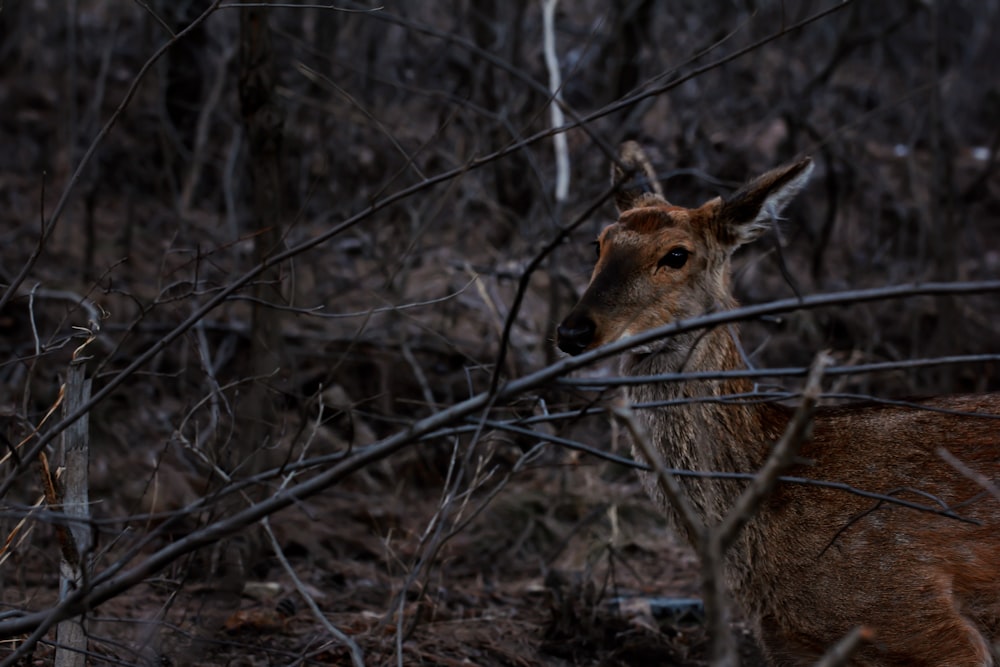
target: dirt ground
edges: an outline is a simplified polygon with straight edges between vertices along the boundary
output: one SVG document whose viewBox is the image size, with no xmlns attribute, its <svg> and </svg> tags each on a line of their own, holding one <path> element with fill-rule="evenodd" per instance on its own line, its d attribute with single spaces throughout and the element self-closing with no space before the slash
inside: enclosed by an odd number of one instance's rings
<svg viewBox="0 0 1000 667">
<path fill-rule="evenodd" d="M 733 289 L 743 303 L 873 287 L 940 282 L 970 285 L 963 293 L 820 308 L 742 324 L 746 359 L 762 369 L 804 366 L 824 348 L 844 367 L 891 362 L 892 369 L 837 376 L 827 400 L 999 389 L 1000 310 L 995 292 L 972 285 L 1000 275 L 1000 86 L 995 77 L 1000 10 L 983 2 L 691 2 L 559 2 L 554 30 L 566 112 L 570 197 L 558 201 L 541 3 L 461 1 L 339 7 L 219 8 L 203 0 L 38 2 L 0 4 L 0 448 L 0 664 L 52 665 L 57 633 L 16 628 L 17 619 L 57 604 L 65 518 L 44 494 L 41 453 L 58 469 L 64 386 L 72 359 L 84 364 L 98 398 L 88 409 L 93 591 L 111 590 L 87 610 L 87 665 L 350 665 L 349 636 L 368 665 L 565 667 L 709 664 L 697 560 L 666 528 L 629 467 L 580 450 L 629 457 L 628 443 L 603 409 L 617 392 L 576 390 L 553 379 L 459 415 L 456 406 L 555 363 L 554 330 L 588 280 L 594 235 L 615 215 L 606 195 L 609 154 L 625 138 L 647 145 L 671 201 L 696 206 L 785 161 L 810 153 L 818 164 L 813 183 L 790 207 L 777 233 L 736 256 Z M 292 488 L 336 473 L 329 483 L 262 517 L 239 518 Z M 736 619 L 744 666 L 764 665 L 752 638 Z M 776 371 L 760 388 L 795 387 L 799 379 Z M 578 373 L 605 379 L 616 373 L 611 362 Z"/>
<path fill-rule="evenodd" d="M 413 578 L 414 564 L 421 561 L 421 534 L 440 503 L 434 489 L 403 488 L 394 494 L 375 481 L 356 489 L 354 483 L 270 518 L 285 557 L 329 623 L 356 638 L 368 665 L 403 664 L 448 665 L 582 665 L 705 664 L 707 642 L 698 605 L 658 612 L 653 609 L 663 598 L 689 602 L 698 596 L 698 571 L 694 556 L 667 533 L 639 489 L 625 476 L 606 481 L 591 468 L 543 465 L 508 483 L 502 495 L 443 545 L 429 568 Z M 349 664 L 348 650 L 334 640 L 299 597 L 286 569 L 273 557 L 258 563 L 239 595 L 202 576 L 205 554 L 182 562 L 100 607 L 89 619 L 88 631 L 95 636 L 90 664 L 253 665 L 292 664 Z M 9 608 L 36 607 L 54 602 L 52 562 L 41 559 L 14 559 L 17 586 L 4 586 L 4 603 Z M 42 645 L 25 664 L 50 664 L 53 648 Z M 760 664 L 751 637 L 742 633 L 747 665 Z M 35 539 L 31 553 L 54 551 L 45 539 Z M 562 487 L 555 501 L 545 490 Z"/>
</svg>

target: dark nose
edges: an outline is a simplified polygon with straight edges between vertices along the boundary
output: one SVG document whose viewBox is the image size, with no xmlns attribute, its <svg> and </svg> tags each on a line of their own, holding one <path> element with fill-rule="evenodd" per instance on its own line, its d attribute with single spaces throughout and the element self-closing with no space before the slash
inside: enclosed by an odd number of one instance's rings
<svg viewBox="0 0 1000 667">
<path fill-rule="evenodd" d="M 593 341 L 596 327 L 593 321 L 587 317 L 575 317 L 571 315 L 564 320 L 557 330 L 557 345 L 563 351 L 574 356 L 583 352 Z"/>
</svg>

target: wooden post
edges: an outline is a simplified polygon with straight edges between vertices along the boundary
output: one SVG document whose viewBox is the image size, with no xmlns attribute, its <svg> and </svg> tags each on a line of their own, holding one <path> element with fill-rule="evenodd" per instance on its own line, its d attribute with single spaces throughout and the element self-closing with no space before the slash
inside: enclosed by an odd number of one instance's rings
<svg viewBox="0 0 1000 667">
<path fill-rule="evenodd" d="M 62 512 L 70 518 L 67 533 L 68 539 L 64 540 L 60 565 L 60 599 L 67 597 L 84 585 L 89 575 L 89 556 L 91 549 L 88 490 L 89 482 L 89 413 L 85 413 L 62 433 L 63 492 L 61 504 Z M 57 627 L 57 645 L 54 667 L 84 667 L 86 662 L 87 637 L 81 616 L 61 621 Z M 73 360 L 69 365 L 62 408 L 65 417 L 89 400 L 92 380 L 86 378 L 86 360 Z"/>
</svg>

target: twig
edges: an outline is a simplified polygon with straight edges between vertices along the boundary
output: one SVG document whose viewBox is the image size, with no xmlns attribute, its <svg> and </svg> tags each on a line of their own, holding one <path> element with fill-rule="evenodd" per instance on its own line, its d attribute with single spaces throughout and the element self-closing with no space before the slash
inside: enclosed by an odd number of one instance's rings
<svg viewBox="0 0 1000 667">
<path fill-rule="evenodd" d="M 297 66 L 298 71 L 313 84 L 325 86 L 342 96 L 353 106 L 360 111 L 389 142 L 402 157 L 406 168 L 412 169 L 417 177 L 423 181 L 427 178 L 416 162 L 416 156 L 407 152 L 402 146 L 391 131 L 376 116 L 354 97 L 331 79 L 300 61 Z"/>
<path fill-rule="evenodd" d="M 972 469 L 959 459 L 953 455 L 950 451 L 943 447 L 939 447 L 937 450 L 938 455 L 963 475 L 977 484 L 1000 501 L 1000 488 L 995 481 L 982 474 Z"/>
<path fill-rule="evenodd" d="M 827 650 L 814 667 L 842 667 L 848 664 L 851 658 L 863 643 L 870 642 L 875 639 L 875 633 L 872 629 L 865 626 L 858 626 L 852 630 L 834 645 Z"/>
<path fill-rule="evenodd" d="M 421 390 L 422 396 L 425 403 L 429 409 L 433 409 L 435 402 L 434 394 L 426 375 L 423 371 L 416 359 L 408 342 L 404 341 L 401 346 L 402 355 L 409 366 Z"/>
<path fill-rule="evenodd" d="M 311 611 L 313 616 L 332 637 L 348 648 L 351 658 L 351 662 L 354 667 L 365 667 L 363 654 L 357 643 L 349 636 L 332 624 L 319 607 L 289 562 L 270 526 L 268 517 L 264 517 L 260 522 L 270 542 L 273 551 L 286 573 L 291 579 L 297 591 Z"/>
<path fill-rule="evenodd" d="M 729 626 L 730 618 L 729 592 L 724 575 L 726 553 L 740 532 L 759 510 L 761 504 L 774 488 L 781 472 L 790 466 L 812 423 L 811 417 L 821 391 L 820 383 L 824 369 L 833 359 L 821 351 L 814 360 L 802 399 L 780 438 L 773 448 L 764 465 L 728 511 L 719 525 L 709 530 L 705 540 L 697 546 L 702 562 L 703 591 L 707 624 L 712 638 L 712 663 L 714 667 L 737 666 L 739 662 L 738 651 Z"/>
<path fill-rule="evenodd" d="M 771 367 L 767 368 L 751 368 L 723 371 L 703 371 L 664 373 L 652 375 L 644 375 L 594 378 L 590 377 L 574 377 L 560 378 L 557 385 L 592 391 L 603 391 L 613 387 L 629 386 L 653 383 L 680 382 L 742 378 L 773 378 L 806 377 L 809 372 L 809 367 Z M 986 363 L 1000 361 L 1000 354 L 970 354 L 945 356 L 840 366 L 831 366 L 825 370 L 824 375 L 831 376 L 867 374 L 895 370 L 903 370 L 941 365 Z"/>
<path fill-rule="evenodd" d="M 361 9 L 344 8 L 331 4 L 306 3 L 306 4 L 259 2 L 230 2 L 220 6 L 219 9 L 269 8 L 316 9 L 327 10 L 348 13 L 373 13 L 382 11 L 385 8 L 381 5 L 376 7 Z"/>
<path fill-rule="evenodd" d="M 213 82 L 204 100 L 199 101 L 199 113 L 195 128 L 195 136 L 191 157 L 189 161 L 190 167 L 186 175 L 179 198 L 178 209 L 182 217 L 189 217 L 191 204 L 196 189 L 201 180 L 201 174 L 206 158 L 205 154 L 213 114 L 216 110 L 229 77 L 229 67 L 237 51 L 236 46 L 230 45 L 223 50 L 216 65 Z"/>
<path fill-rule="evenodd" d="M 242 295 L 234 295 L 228 300 L 235 301 L 258 301 L 272 308 L 303 314 L 307 314 L 311 317 L 327 319 L 338 319 L 364 317 L 368 318 L 374 315 L 392 313 L 444 303 L 459 296 L 480 279 L 478 275 L 472 278 L 460 288 L 443 296 L 425 300 L 372 308 L 366 310 L 341 313 L 328 313 L 318 312 L 326 307 L 322 305 L 316 306 L 298 307 L 288 306 L 267 301 L 257 300 L 250 296 Z"/>
<path fill-rule="evenodd" d="M 348 647 L 354 667 L 364 667 L 363 653 L 355 641 L 332 624 L 326 617 L 291 566 L 270 526 L 268 517 L 264 516 L 260 522 L 268 537 L 275 555 L 293 582 L 296 589 L 311 611 L 314 617 L 326 630 L 330 634 L 343 644 Z M 284 490 L 290 481 L 294 478 L 294 474 L 288 474 L 283 479 L 280 489 Z M 323 406 L 321 401 L 316 423 L 317 427 L 321 422 L 323 414 Z M 311 443 L 317 429 L 315 427 L 303 450 L 303 455 Z"/>
<path fill-rule="evenodd" d="M 36 514 L 41 514 L 37 511 L 45 504 L 45 497 L 43 493 L 26 511 L 19 511 L 18 516 L 10 518 L 18 518 L 17 522 L 7 535 L 0 547 L 0 566 L 2 566 L 9 558 L 24 542 L 33 529 L 35 522 L 28 523 L 30 519 L 36 518 Z"/>
<path fill-rule="evenodd" d="M 712 667 L 734 667 L 739 663 L 736 648 L 729 626 L 730 616 L 728 594 L 722 575 L 724 550 L 721 545 L 719 529 L 707 527 L 676 479 L 664 465 L 658 449 L 649 439 L 641 425 L 630 409 L 616 406 L 611 411 L 624 421 L 630 433 L 633 443 L 650 463 L 667 500 L 677 512 L 691 544 L 695 546 L 701 559 L 702 585 L 706 621 L 711 639 Z"/>
<path fill-rule="evenodd" d="M 776 479 L 783 483 L 815 487 L 839 491 L 853 495 L 918 511 L 930 513 L 973 525 L 981 525 L 980 521 L 957 514 L 940 498 L 916 489 L 906 489 L 927 498 L 936 505 L 924 505 L 883 493 L 874 493 L 845 483 L 783 475 Z M 576 451 L 586 453 L 602 460 L 638 470 L 653 471 L 650 465 L 566 438 L 496 420 L 484 420 L 484 425 L 497 429 L 528 436 Z M 719 471 L 701 471 L 673 468 L 666 468 L 671 475 L 682 478 L 751 481 L 755 473 L 746 473 Z M 460 434 L 472 430 L 472 426 L 451 429 L 430 435 L 426 439 L 436 439 Z M 594 413 L 605 414 L 606 410 L 601 408 Z"/>
<path fill-rule="evenodd" d="M 683 526 L 693 544 L 697 544 L 704 540 L 706 527 L 672 473 L 666 466 L 656 446 L 650 442 L 649 436 L 631 408 L 623 400 L 610 407 L 611 413 L 623 422 L 629 432 L 634 444 L 648 461 L 667 500 L 678 512 Z"/>
<path fill-rule="evenodd" d="M 620 404 L 614 405 L 610 410 L 625 423 L 636 446 L 651 465 L 666 499 L 678 513 L 691 542 L 696 546 L 702 562 L 703 590 L 707 624 L 712 638 L 712 664 L 718 667 L 738 664 L 738 655 L 729 626 L 729 595 L 723 575 L 725 554 L 741 530 L 752 518 L 778 481 L 780 473 L 793 463 L 795 456 L 811 425 L 811 416 L 821 392 L 820 382 L 825 367 L 832 363 L 832 357 L 820 352 L 812 364 L 801 402 L 761 470 L 753 476 L 749 485 L 741 494 L 718 526 L 707 527 L 671 471 L 664 465 L 658 449 L 648 436 L 631 409 Z"/>
<path fill-rule="evenodd" d="M 570 235 L 577 228 L 581 226 L 608 200 L 613 196 L 616 188 L 609 188 L 595 200 L 570 224 L 562 228 L 552 241 L 542 248 L 527 265 L 519 280 L 517 288 L 504 325 L 493 371 L 490 382 L 490 394 L 496 392 L 499 386 L 502 373 L 505 362 L 511 333 L 522 303 L 527 293 L 531 278 L 534 272 Z"/>
<path fill-rule="evenodd" d="M 34 357 L 28 369 L 28 376 L 24 384 L 24 393 L 22 399 L 22 414 L 27 415 L 32 413 L 29 411 L 30 397 L 30 391 L 37 362 L 41 354 L 41 343 L 38 331 L 34 308 L 35 304 L 35 295 L 40 286 L 40 283 L 36 283 L 30 292 L 28 306 L 30 323 L 34 345 Z"/>
<path fill-rule="evenodd" d="M 407 634 L 411 633 L 419 619 L 419 606 L 408 631 L 404 632 L 404 610 L 408 591 L 419 578 L 426 577 L 440 550 L 458 531 L 454 526 L 459 522 L 474 493 L 493 476 L 493 471 L 484 471 L 484 461 L 479 461 L 464 492 L 460 492 L 460 484 L 466 477 L 466 469 L 469 465 L 478 439 L 478 432 L 463 458 L 459 458 L 461 441 L 455 438 L 452 452 L 438 507 L 421 536 L 417 550 L 418 556 L 382 622 L 386 622 L 394 608 L 396 615 L 396 650 L 397 666 L 403 667 L 403 643 Z M 485 503 L 489 502 L 493 496 L 489 495 Z M 454 509 L 455 502 L 459 502 L 458 509 Z"/>
</svg>

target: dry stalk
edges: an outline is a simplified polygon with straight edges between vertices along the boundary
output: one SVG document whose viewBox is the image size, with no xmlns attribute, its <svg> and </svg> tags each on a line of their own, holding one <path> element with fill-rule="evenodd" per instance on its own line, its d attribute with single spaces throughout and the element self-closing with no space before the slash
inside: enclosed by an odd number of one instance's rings
<svg viewBox="0 0 1000 667">
<path fill-rule="evenodd" d="M 751 483 L 738 498 L 734 506 L 717 529 L 721 557 L 735 539 L 739 532 L 756 513 L 764 499 L 771 493 L 781 474 L 792 464 L 802 442 L 808 438 L 812 415 L 822 392 L 821 381 L 826 369 L 834 360 L 827 352 L 821 352 L 816 355 L 811 366 L 799 405 L 786 427 L 782 436 L 774 446 L 770 456 L 761 470 L 756 474 Z"/>
<path fill-rule="evenodd" d="M 231 45 L 224 49 L 216 65 L 212 83 L 205 99 L 201 104 L 196 125 L 194 145 L 190 162 L 190 167 L 186 175 L 179 198 L 178 209 L 181 216 L 185 218 L 190 216 L 191 203 L 198 185 L 201 181 L 201 173 L 206 160 L 206 148 L 208 143 L 210 126 L 229 79 L 229 68 L 237 49 Z"/>
<path fill-rule="evenodd" d="M 291 565 L 272 530 L 269 521 L 269 517 L 263 516 L 260 522 L 270 543 L 272 550 L 286 572 L 291 579 L 296 590 L 309 608 L 313 616 L 322 627 L 339 642 L 348 648 L 350 654 L 353 667 L 365 667 L 363 654 L 357 643 L 349 636 L 334 625 L 329 621 Z M 323 403 L 320 397 L 320 407 L 313 430 L 300 455 L 303 458 L 322 422 L 323 414 Z M 279 489 L 285 489 L 295 476 L 293 472 L 284 477 Z"/>
<path fill-rule="evenodd" d="M 815 663 L 814 667 L 843 667 L 848 664 L 855 652 L 865 643 L 875 640 L 875 634 L 871 629 L 861 625 L 852 630 L 839 641 L 828 649 L 826 653 Z"/>
<path fill-rule="evenodd" d="M 655 445 L 651 442 L 647 433 L 633 410 L 623 400 L 611 407 L 611 413 L 623 422 L 631 437 L 633 442 L 649 463 L 666 498 L 678 511 L 684 530 L 700 543 L 705 537 L 705 524 L 692 505 L 673 473 L 667 467 Z"/>
<path fill-rule="evenodd" d="M 996 481 L 972 469 L 946 449 L 942 447 L 937 450 L 938 455 L 962 474 L 977 483 L 987 492 L 994 496 L 995 498 L 1000 499 L 1000 486 L 998 486 Z"/>
</svg>

